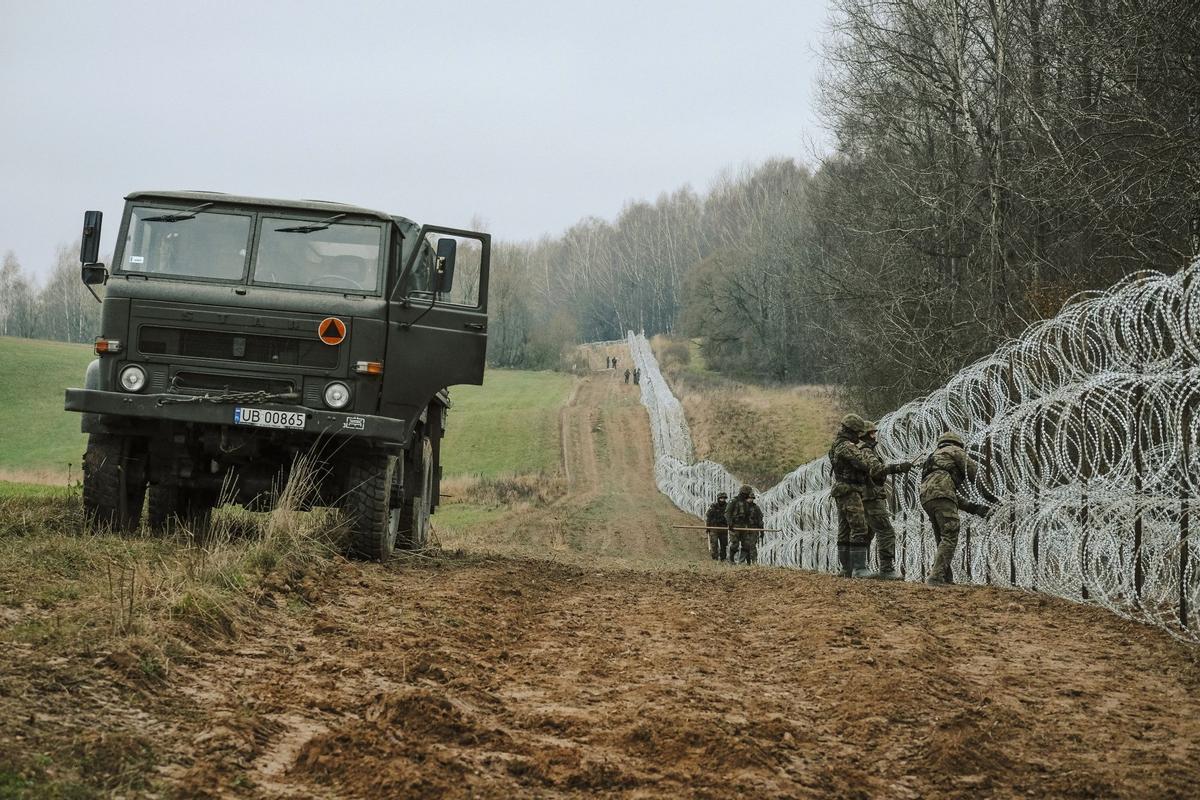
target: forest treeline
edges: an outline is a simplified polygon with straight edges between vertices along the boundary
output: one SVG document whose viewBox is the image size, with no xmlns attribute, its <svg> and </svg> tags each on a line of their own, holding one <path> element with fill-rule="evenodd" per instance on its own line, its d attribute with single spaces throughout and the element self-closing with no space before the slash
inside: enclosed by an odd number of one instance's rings
<svg viewBox="0 0 1200 800">
<path fill-rule="evenodd" d="M 836 0 L 825 50 L 819 103 L 834 146 L 813 169 L 782 159 L 719 180 L 703 195 L 684 189 L 629 206 L 612 222 L 586 218 L 558 238 L 498 249 L 491 357 L 496 364 L 545 365 L 568 334 L 585 341 L 618 337 L 628 328 L 703 337 L 709 364 L 742 378 L 841 383 L 873 414 L 925 392 L 1036 319 L 1053 314 L 1069 296 L 1144 269 L 1175 271 L 1195 257 L 1200 206 L 1200 10 L 1192 0 Z"/>
<path fill-rule="evenodd" d="M 1143 269 L 1174 271 L 1196 257 L 1200 204 L 1200 11 L 1191 0 L 834 0 L 820 86 L 820 107 L 833 147 L 811 166 L 784 157 L 720 177 L 703 193 L 684 186 L 649 202 L 630 202 L 615 220 L 583 219 L 557 238 L 495 244 L 490 298 L 489 360 L 494 366 L 556 367 L 570 343 L 618 338 L 631 329 L 701 338 L 709 365 L 741 379 L 842 384 L 872 415 L 925 392 L 1033 321 L 1054 313 L 1069 296 Z M 0 333 L 88 341 L 98 308 L 78 282 L 77 265 L 65 247 L 46 287 L 31 287 L 9 255 L 0 278 Z M 767 108 L 755 125 L 772 124 Z"/>
<path fill-rule="evenodd" d="M 0 262 L 0 335 L 48 339 L 71 342 L 92 342 L 99 330 L 100 306 L 80 281 L 79 242 L 71 246 L 63 245 L 58 248 L 54 264 L 45 283 L 40 284 L 27 275 L 13 251 L 6 252 Z"/>
</svg>

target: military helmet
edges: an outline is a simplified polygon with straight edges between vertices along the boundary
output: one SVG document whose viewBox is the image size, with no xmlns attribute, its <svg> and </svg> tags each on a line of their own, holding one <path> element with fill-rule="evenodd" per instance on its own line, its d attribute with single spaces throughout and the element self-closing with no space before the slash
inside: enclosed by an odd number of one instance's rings
<svg viewBox="0 0 1200 800">
<path fill-rule="evenodd" d="M 841 427 L 853 433 L 860 435 L 867 430 L 867 422 L 858 414 L 851 413 L 844 416 L 841 421 Z"/>
<path fill-rule="evenodd" d="M 751 497 L 755 496 L 752 487 L 748 485 L 742 485 L 739 491 L 739 496 Z"/>
<path fill-rule="evenodd" d="M 725 492 L 721 492 L 717 494 L 716 499 L 719 501 L 724 499 L 728 500 L 728 494 Z"/>
<path fill-rule="evenodd" d="M 965 443 L 962 437 L 958 434 L 951 431 L 945 431 L 939 438 L 937 443 L 939 447 L 944 444 L 953 444 L 959 447 L 965 447 Z"/>
</svg>

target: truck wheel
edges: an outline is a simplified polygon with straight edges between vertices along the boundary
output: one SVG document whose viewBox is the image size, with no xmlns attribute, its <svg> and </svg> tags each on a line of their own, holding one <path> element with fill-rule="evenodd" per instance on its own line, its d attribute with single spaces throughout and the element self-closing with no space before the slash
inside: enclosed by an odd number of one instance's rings
<svg viewBox="0 0 1200 800">
<path fill-rule="evenodd" d="M 217 500 L 216 492 L 212 489 L 185 487 L 174 485 L 151 485 L 148 492 L 147 514 L 149 527 L 155 532 L 165 532 L 174 525 L 182 523 L 195 530 L 206 527 Z"/>
<path fill-rule="evenodd" d="M 140 522 L 146 487 L 145 465 L 144 456 L 134 455 L 131 441 L 127 438 L 103 434 L 90 434 L 83 460 L 83 475 L 82 498 L 86 516 L 93 524 L 110 527 L 121 532 L 135 530 Z"/>
<path fill-rule="evenodd" d="M 399 508 L 394 511 L 391 507 L 392 488 L 397 468 L 397 457 L 379 454 L 365 454 L 348 462 L 347 467 L 348 486 L 341 507 L 349 518 L 351 554 L 360 558 L 383 561 L 391 556 L 395 548 L 400 518 Z"/>
<path fill-rule="evenodd" d="M 420 462 L 414 466 L 413 474 L 418 477 L 417 490 L 412 497 L 405 500 L 401 508 L 401 519 L 398 546 L 403 549 L 412 550 L 419 550 L 428 546 L 434 472 L 432 442 L 428 437 L 423 437 L 420 451 Z"/>
</svg>

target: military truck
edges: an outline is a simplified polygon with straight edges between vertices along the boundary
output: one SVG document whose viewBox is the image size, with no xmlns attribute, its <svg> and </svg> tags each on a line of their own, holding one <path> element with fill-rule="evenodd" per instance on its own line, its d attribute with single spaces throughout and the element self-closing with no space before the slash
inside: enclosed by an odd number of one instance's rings
<svg viewBox="0 0 1200 800">
<path fill-rule="evenodd" d="M 85 213 L 80 274 L 87 287 L 105 285 L 99 333 L 82 388 L 66 389 L 65 409 L 82 413 L 82 429 L 89 437 L 83 464 L 83 501 L 90 518 L 123 531 L 140 525 L 144 506 L 149 527 L 160 531 L 180 521 L 202 522 L 222 500 L 261 509 L 290 476 L 299 456 L 314 464 L 311 504 L 341 508 L 348 518 L 350 550 L 360 558 L 385 559 L 397 548 L 421 548 L 428 540 L 430 515 L 437 509 L 450 385 L 482 383 L 486 344 L 490 237 L 485 233 L 425 225 L 382 212 L 330 202 L 272 200 L 207 192 L 147 191 L 127 195 L 111 271 L 98 261 L 102 213 Z"/>
</svg>

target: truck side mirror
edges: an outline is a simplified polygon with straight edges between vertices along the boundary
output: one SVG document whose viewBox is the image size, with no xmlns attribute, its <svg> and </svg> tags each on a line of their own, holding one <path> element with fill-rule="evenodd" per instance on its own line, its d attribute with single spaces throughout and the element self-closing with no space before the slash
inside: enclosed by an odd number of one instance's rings
<svg viewBox="0 0 1200 800">
<path fill-rule="evenodd" d="M 89 286 L 94 285 L 102 285 L 107 282 L 108 272 L 104 265 L 92 263 L 81 265 L 81 279 L 84 284 Z"/>
<path fill-rule="evenodd" d="M 446 237 L 439 239 L 437 246 L 434 273 L 434 294 L 445 294 L 451 291 L 453 284 L 454 269 L 457 243 L 453 238 Z"/>
<path fill-rule="evenodd" d="M 98 263 L 102 225 L 103 212 L 96 210 L 85 211 L 80 251 L 80 260 L 84 265 Z"/>
</svg>

